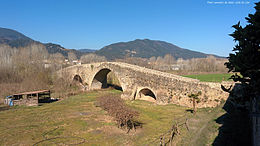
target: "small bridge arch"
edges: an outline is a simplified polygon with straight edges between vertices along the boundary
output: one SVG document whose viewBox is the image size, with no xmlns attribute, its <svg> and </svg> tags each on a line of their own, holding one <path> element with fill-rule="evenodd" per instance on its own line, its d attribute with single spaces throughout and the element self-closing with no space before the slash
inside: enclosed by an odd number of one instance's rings
<svg viewBox="0 0 260 146">
<path fill-rule="evenodd" d="M 70 86 L 74 85 L 72 86 L 77 86 L 82 90 L 84 91 L 87 90 L 88 86 L 87 88 L 87 83 L 83 81 L 82 77 L 78 74 L 76 74 L 72 76 L 72 79 L 70 85 Z"/>
<path fill-rule="evenodd" d="M 157 99 L 156 94 L 151 88 L 147 87 L 143 87 L 139 88 L 136 92 L 136 94 L 134 98 L 135 99 L 144 100 L 152 102 L 156 102 Z"/>
<path fill-rule="evenodd" d="M 74 76 L 72 82 L 78 82 L 82 84 L 83 84 L 83 81 L 81 77 L 79 77 L 81 76 L 77 74 L 75 75 Z"/>
</svg>

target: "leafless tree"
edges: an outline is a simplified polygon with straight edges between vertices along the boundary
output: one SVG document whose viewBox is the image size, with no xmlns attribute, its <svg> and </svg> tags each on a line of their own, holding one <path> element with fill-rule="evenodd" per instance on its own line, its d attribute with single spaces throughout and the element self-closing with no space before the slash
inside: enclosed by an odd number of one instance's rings
<svg viewBox="0 0 260 146">
<path fill-rule="evenodd" d="M 75 54 L 76 53 L 70 52 L 68 54 L 68 58 L 70 61 L 77 60 L 77 58 Z"/>
<path fill-rule="evenodd" d="M 83 63 L 89 63 L 98 62 L 102 62 L 106 61 L 106 58 L 103 56 L 99 56 L 95 54 L 91 53 L 81 56 L 80 61 Z"/>
</svg>

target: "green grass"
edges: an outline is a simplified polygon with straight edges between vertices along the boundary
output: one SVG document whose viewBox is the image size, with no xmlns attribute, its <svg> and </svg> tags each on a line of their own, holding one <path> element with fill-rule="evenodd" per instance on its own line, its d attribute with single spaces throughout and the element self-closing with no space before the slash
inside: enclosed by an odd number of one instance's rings
<svg viewBox="0 0 260 146">
<path fill-rule="evenodd" d="M 203 145 L 212 143 L 218 132 L 219 125 L 213 120 L 217 118 L 217 116 L 223 112 L 220 108 L 211 108 L 199 109 L 196 116 L 194 116 L 189 112 L 185 111 L 190 108 L 188 108 L 171 104 L 167 105 L 158 105 L 145 101 L 135 100 L 137 101 L 131 101 L 127 100 L 126 104 L 139 112 L 141 114 L 136 121 L 143 123 L 142 128 L 138 128 L 135 133 L 133 129 L 129 134 L 126 134 L 127 129 L 121 129 L 117 128 L 115 121 L 103 110 L 94 104 L 98 96 L 106 96 L 111 93 L 115 96 L 120 96 L 120 92 L 113 90 L 103 90 L 99 91 L 93 91 L 70 97 L 61 101 L 34 107 L 20 106 L 15 106 L 8 110 L 0 111 L 0 145 L 32 145 L 42 140 L 38 145 L 53 145 L 59 143 L 59 145 L 72 144 L 85 141 L 82 145 L 159 145 L 159 136 L 166 132 L 171 128 L 173 121 L 177 121 L 181 122 L 188 118 L 189 131 L 183 127 L 180 127 L 181 135 L 178 135 L 174 140 L 177 145 Z M 58 137 L 60 138 L 53 139 L 53 138 Z M 48 139 L 50 140 L 43 141 L 43 140 Z"/>
<path fill-rule="evenodd" d="M 230 81 L 230 79 L 229 79 L 231 75 L 232 74 L 224 73 L 222 74 L 200 74 L 188 75 L 184 75 L 182 76 L 187 77 L 197 79 L 204 82 L 221 82 L 222 80 L 225 81 Z"/>
</svg>

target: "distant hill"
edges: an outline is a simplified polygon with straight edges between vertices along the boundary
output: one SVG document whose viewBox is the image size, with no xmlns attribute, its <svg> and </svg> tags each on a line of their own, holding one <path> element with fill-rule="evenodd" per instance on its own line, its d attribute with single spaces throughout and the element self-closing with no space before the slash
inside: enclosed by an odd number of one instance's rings
<svg viewBox="0 0 260 146">
<path fill-rule="evenodd" d="M 21 33 L 11 29 L 3 28 L 0 27 L 0 44 L 6 44 L 12 47 L 16 47 L 17 48 L 21 47 L 25 47 L 33 43 L 40 44 L 44 45 L 49 53 L 52 54 L 56 53 L 60 53 L 65 57 L 67 58 L 69 52 L 74 52 L 78 59 L 81 55 L 85 54 L 85 52 L 81 52 L 74 49 L 67 49 L 61 46 L 61 45 L 50 43 L 42 43 L 34 40 L 26 36 Z"/>
<path fill-rule="evenodd" d="M 88 49 L 79 49 L 76 51 L 79 51 L 83 53 L 92 53 L 98 50 Z"/>
<path fill-rule="evenodd" d="M 26 36 L 21 33 L 17 32 L 17 31 L 5 28 L 1 28 L 0 26 L 0 44 L 8 44 L 9 46 L 16 47 L 22 47 L 26 46 L 31 43 L 35 41 Z"/>
<path fill-rule="evenodd" d="M 60 53 L 65 57 L 67 58 L 68 57 L 68 53 L 71 52 L 72 52 L 77 56 L 75 57 L 80 58 L 83 54 L 87 54 L 86 53 L 78 51 L 79 50 L 71 49 L 67 49 L 61 46 L 61 45 L 50 43 L 46 43 L 44 44 L 48 52 L 48 53 L 52 54 L 56 53 Z"/>
<path fill-rule="evenodd" d="M 143 40 L 139 39 L 135 39 L 137 40 L 126 42 L 122 42 L 116 43 L 106 46 L 99 50 L 95 52 L 95 53 L 99 55 L 104 56 L 109 59 L 123 58 L 126 57 L 136 57 L 149 58 L 153 56 L 165 56 L 166 54 L 170 54 L 176 58 L 190 59 L 193 58 L 204 58 L 210 55 L 208 54 L 181 48 L 173 44 L 162 41 L 153 40 L 145 39 Z"/>
</svg>

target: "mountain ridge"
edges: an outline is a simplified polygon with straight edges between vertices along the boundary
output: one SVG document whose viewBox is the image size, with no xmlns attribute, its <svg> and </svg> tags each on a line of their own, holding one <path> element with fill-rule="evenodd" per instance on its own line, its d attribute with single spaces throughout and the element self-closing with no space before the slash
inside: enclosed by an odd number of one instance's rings
<svg viewBox="0 0 260 146">
<path fill-rule="evenodd" d="M 98 50 L 90 49 L 76 49 L 79 51 L 85 53 L 92 53 Z"/>
<path fill-rule="evenodd" d="M 86 54 L 86 53 L 78 51 L 74 49 L 67 49 L 58 44 L 50 43 L 44 43 L 37 41 L 34 40 L 15 30 L 10 29 L 6 28 L 1 28 L 0 26 L 0 44 L 6 44 L 12 47 L 16 47 L 17 48 L 21 47 L 25 47 L 29 45 L 34 43 L 44 45 L 49 54 L 61 53 L 63 56 L 67 58 L 69 52 L 73 52 L 76 56 L 78 58 L 80 58 L 80 56 Z"/>
<path fill-rule="evenodd" d="M 75 54 L 78 59 L 83 55 L 89 53 L 94 53 L 101 56 L 105 56 L 109 60 L 122 59 L 128 57 L 134 57 L 149 58 L 154 56 L 156 57 L 161 56 L 161 57 L 167 54 L 170 54 L 177 59 L 178 58 L 188 59 L 195 58 L 205 58 L 210 55 L 217 57 L 224 58 L 219 56 L 211 54 L 208 54 L 179 47 L 175 45 L 168 42 L 159 40 L 141 39 L 136 39 L 132 41 L 124 42 L 113 43 L 109 45 L 105 46 L 98 50 L 84 49 L 69 49 L 65 48 L 58 44 L 50 43 L 43 43 L 34 40 L 15 30 L 0 27 L 0 44 L 6 44 L 12 47 L 24 47 L 29 45 L 33 43 L 40 44 L 44 45 L 49 53 L 52 54 L 57 53 L 61 53 L 64 57 L 68 58 L 68 53 L 71 52 Z"/>
<path fill-rule="evenodd" d="M 161 56 L 161 57 L 167 54 L 171 54 L 173 57 L 178 58 L 188 59 L 195 58 L 205 58 L 210 55 L 212 55 L 216 57 L 221 58 L 221 57 L 216 55 L 203 53 L 202 52 L 194 51 L 187 49 L 182 48 L 170 43 L 163 41 L 159 40 L 141 39 L 136 39 L 136 40 L 125 42 L 120 42 L 108 45 L 95 52 L 99 55 L 105 56 L 109 59 L 114 59 L 120 57 L 121 60 L 125 57 L 134 57 L 149 58 L 154 56 L 156 57 Z"/>
</svg>

